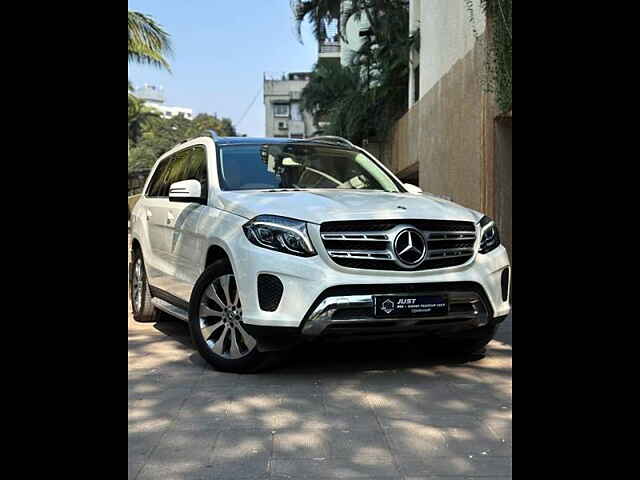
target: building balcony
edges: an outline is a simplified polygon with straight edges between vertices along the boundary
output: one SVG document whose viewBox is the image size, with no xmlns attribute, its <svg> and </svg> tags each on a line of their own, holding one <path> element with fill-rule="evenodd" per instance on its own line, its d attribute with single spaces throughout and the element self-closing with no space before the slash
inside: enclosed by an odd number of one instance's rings
<svg viewBox="0 0 640 480">
<path fill-rule="evenodd" d="M 324 42 L 319 44 L 319 54 L 323 56 L 339 56 L 341 48 L 340 46 L 340 42 Z"/>
<path fill-rule="evenodd" d="M 303 121 L 294 120 L 290 120 L 288 123 L 290 136 L 291 135 L 300 135 L 304 136 L 305 134 L 305 125 Z"/>
</svg>

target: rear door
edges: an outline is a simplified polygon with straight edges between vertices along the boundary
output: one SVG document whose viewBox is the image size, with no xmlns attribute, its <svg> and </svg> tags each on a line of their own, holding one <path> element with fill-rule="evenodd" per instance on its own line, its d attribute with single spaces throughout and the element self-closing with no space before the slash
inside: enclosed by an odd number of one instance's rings
<svg viewBox="0 0 640 480">
<path fill-rule="evenodd" d="M 176 153 L 176 161 L 171 179 L 171 183 L 184 180 L 195 179 L 201 183 L 201 198 L 204 204 L 196 203 L 169 202 L 167 224 L 169 230 L 168 241 L 168 253 L 173 268 L 172 273 L 172 280 L 170 294 L 189 302 L 192 288 L 201 272 L 200 260 L 202 252 L 205 247 L 204 238 L 198 229 L 201 218 L 206 213 L 208 196 L 207 165 L 206 148 L 202 145 L 196 145 Z"/>
</svg>

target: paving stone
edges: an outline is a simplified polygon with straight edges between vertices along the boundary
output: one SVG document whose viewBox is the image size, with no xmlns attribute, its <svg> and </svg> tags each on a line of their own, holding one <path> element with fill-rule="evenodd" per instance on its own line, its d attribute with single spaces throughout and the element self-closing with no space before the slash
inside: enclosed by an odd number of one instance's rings
<svg viewBox="0 0 640 480">
<path fill-rule="evenodd" d="M 267 430 L 259 429 L 239 429 L 222 430 L 216 440 L 212 455 L 216 458 L 221 457 L 233 459 L 251 458 L 259 456 L 267 458 L 271 456 L 272 450 L 272 432 Z"/>
<path fill-rule="evenodd" d="M 448 448 L 453 454 L 468 455 L 507 456 L 511 456 L 511 446 L 505 442 L 500 440 L 487 428 L 482 425 L 469 428 L 444 428 L 442 429 L 447 439 Z"/>
<path fill-rule="evenodd" d="M 210 479 L 241 479 L 245 478 L 256 479 L 269 478 L 270 459 L 266 456 L 258 455 L 256 456 L 248 456 L 241 458 L 217 457 L 212 460 L 212 470 L 215 475 Z"/>
<path fill-rule="evenodd" d="M 141 470 L 136 480 L 209 480 L 215 478 L 215 473 L 211 465 L 199 463 L 192 463 L 185 461 L 171 461 L 158 461 L 148 462 Z"/>
<path fill-rule="evenodd" d="M 326 458 L 308 459 L 273 459 L 272 464 L 272 478 L 276 479 L 285 478 L 324 478 L 343 479 L 391 477 L 399 476 L 400 473 L 390 459 L 374 457 L 359 457 L 355 459 L 330 459 Z"/>
<path fill-rule="evenodd" d="M 396 420 L 402 420 L 422 425 L 430 425 L 436 427 L 470 427 L 482 425 L 482 419 L 478 416 L 467 414 L 436 414 L 409 414 L 397 415 L 392 412 L 380 412 L 378 417 L 383 429 L 393 425 Z"/>
<path fill-rule="evenodd" d="M 442 456 L 408 457 L 398 456 L 397 458 L 400 469 L 404 475 L 409 476 L 452 476 L 475 477 L 473 476 L 496 478 L 511 476 L 512 462 L 510 457 L 473 456 L 460 456 Z"/>
<path fill-rule="evenodd" d="M 376 457 L 391 460 L 391 452 L 384 434 L 381 429 L 358 428 L 353 429 L 333 429 L 329 432 L 330 454 L 331 458 L 345 458 Z"/>
<path fill-rule="evenodd" d="M 273 437 L 274 443 L 274 449 L 273 454 L 274 458 L 295 458 L 299 459 L 306 458 L 325 458 L 330 456 L 331 449 L 329 439 L 334 442 L 335 438 L 330 431 L 324 430 L 306 430 L 286 431 L 282 432 L 276 432 Z"/>
<path fill-rule="evenodd" d="M 384 427 L 385 433 L 389 441 L 394 454 L 403 455 L 445 455 L 447 452 L 447 442 L 442 428 L 413 421 L 402 419 L 392 419 Z"/>
</svg>

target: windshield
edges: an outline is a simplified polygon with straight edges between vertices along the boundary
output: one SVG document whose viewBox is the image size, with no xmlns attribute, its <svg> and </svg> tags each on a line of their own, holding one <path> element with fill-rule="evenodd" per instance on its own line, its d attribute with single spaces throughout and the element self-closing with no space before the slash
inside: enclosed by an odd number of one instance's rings
<svg viewBox="0 0 640 480">
<path fill-rule="evenodd" d="M 385 172 L 368 157 L 359 151 L 330 146 L 286 143 L 266 145 L 228 145 L 219 147 L 219 171 L 220 185 L 223 190 L 286 189 L 334 189 L 382 190 L 389 192 L 399 192 L 398 186 Z"/>
</svg>

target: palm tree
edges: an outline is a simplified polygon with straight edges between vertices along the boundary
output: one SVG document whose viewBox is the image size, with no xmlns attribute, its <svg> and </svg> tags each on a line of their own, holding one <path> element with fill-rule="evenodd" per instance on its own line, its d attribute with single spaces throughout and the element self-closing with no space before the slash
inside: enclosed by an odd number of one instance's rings
<svg viewBox="0 0 640 480">
<path fill-rule="evenodd" d="M 319 42 L 323 42 L 327 37 L 326 27 L 329 22 L 338 21 L 338 34 L 341 34 L 341 28 L 340 21 L 342 0 L 291 0 L 290 3 L 293 11 L 297 37 L 302 43 L 301 26 L 305 18 L 308 18 L 313 27 L 313 32 L 314 36 Z"/>
<path fill-rule="evenodd" d="M 129 96 L 128 109 L 128 137 L 130 144 L 136 145 L 142 136 L 145 127 L 152 125 L 154 119 L 160 118 L 160 116 L 155 110 L 144 105 L 144 102 L 130 94 Z"/>
<path fill-rule="evenodd" d="M 165 57 L 171 55 L 172 51 L 168 33 L 149 16 L 138 12 L 128 11 L 128 61 L 140 64 L 144 64 L 166 69 L 170 72 L 170 67 Z"/>
</svg>

